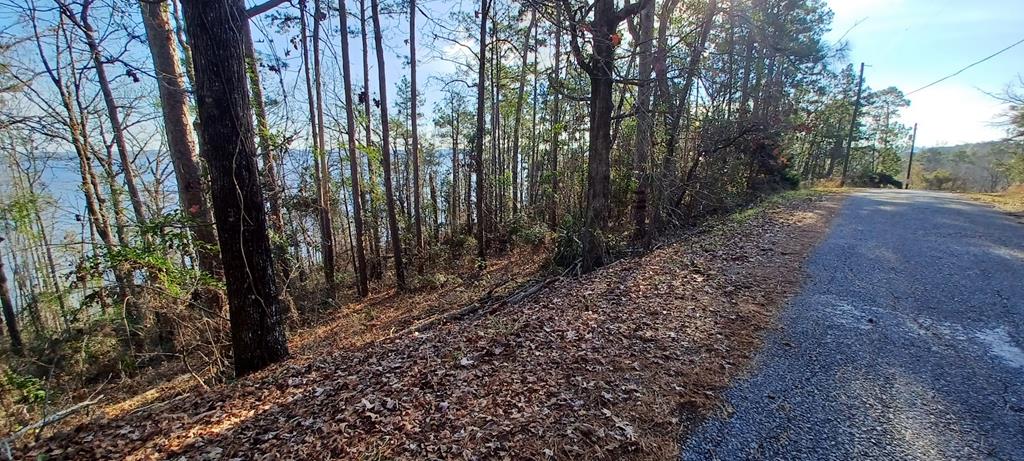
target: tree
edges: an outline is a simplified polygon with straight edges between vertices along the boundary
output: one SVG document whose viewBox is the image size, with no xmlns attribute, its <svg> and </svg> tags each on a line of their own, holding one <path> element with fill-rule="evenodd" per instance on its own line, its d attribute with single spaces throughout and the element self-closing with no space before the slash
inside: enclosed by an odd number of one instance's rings
<svg viewBox="0 0 1024 461">
<path fill-rule="evenodd" d="M 330 177 L 327 162 L 327 150 L 325 145 L 324 120 L 322 93 L 320 47 L 321 23 L 321 0 L 314 0 L 312 44 L 312 68 L 310 62 L 306 17 L 306 0 L 300 0 L 300 11 L 301 49 L 309 112 L 313 156 L 315 160 L 314 175 L 317 187 L 318 208 L 317 212 L 321 242 L 322 266 L 328 295 L 333 298 L 336 287 L 335 266 L 335 247 L 330 200 Z"/>
<path fill-rule="evenodd" d="M 387 83 L 382 34 L 380 23 L 380 9 L 378 0 L 371 0 L 372 17 L 378 74 L 381 120 L 382 141 L 381 154 L 383 165 L 388 225 L 390 234 L 396 278 L 396 283 L 399 289 L 406 289 L 406 282 L 402 257 L 401 237 L 397 219 L 392 178 L 390 143 L 390 132 L 387 97 Z"/>
<path fill-rule="evenodd" d="M 653 122 L 651 108 L 654 85 L 651 79 L 654 59 L 653 50 L 655 10 L 655 2 L 648 2 L 639 14 L 639 31 L 635 38 L 639 55 L 638 74 L 639 86 L 636 103 L 637 125 L 635 139 L 633 170 L 638 177 L 633 206 L 634 236 L 635 241 L 646 243 L 647 235 L 647 200 L 650 179 L 649 172 L 650 154 L 652 146 Z"/>
<path fill-rule="evenodd" d="M 487 26 L 492 0 L 481 0 L 481 5 L 479 13 L 479 29 L 477 81 L 476 125 L 474 137 L 475 145 L 474 149 L 475 191 L 477 258 L 481 264 L 486 260 L 486 240 L 484 207 L 485 195 L 484 159 L 485 107 L 485 93 L 487 34 Z"/>
<path fill-rule="evenodd" d="M 536 12 L 531 9 L 530 22 L 524 33 L 520 51 L 521 58 L 519 83 L 515 103 L 515 114 L 512 143 L 512 164 L 513 168 L 512 181 L 512 214 L 517 217 L 519 213 L 520 194 L 521 188 L 520 183 L 521 163 L 520 159 L 521 129 L 523 114 L 523 109 L 525 102 L 524 98 L 527 76 L 527 66 L 530 48 L 530 41 L 536 21 Z"/>
<path fill-rule="evenodd" d="M 356 134 L 354 103 L 352 96 L 352 85 L 347 16 L 345 0 L 339 0 L 338 5 L 340 22 L 345 104 L 346 112 L 346 130 L 347 144 L 350 166 L 350 174 L 353 203 L 353 217 L 356 235 L 355 240 L 357 283 L 357 293 L 361 296 L 367 296 L 368 290 L 366 260 L 364 246 L 363 213 L 361 199 L 360 177 L 358 151 L 355 138 Z"/>
<path fill-rule="evenodd" d="M 97 78 L 99 83 L 116 148 L 120 161 L 125 183 L 127 187 L 131 204 L 138 224 L 143 225 L 148 221 L 137 184 L 135 169 L 130 159 L 122 122 L 106 70 L 106 63 L 94 30 L 89 18 L 92 0 L 86 0 L 81 3 L 80 11 L 76 15 L 69 5 L 62 1 L 58 2 L 64 16 L 83 32 Z"/>
<path fill-rule="evenodd" d="M 410 80 L 410 101 L 411 151 L 413 174 L 413 208 L 415 233 L 415 242 L 417 250 L 423 250 L 422 216 L 421 211 L 421 198 L 422 194 L 418 125 L 418 96 L 416 50 L 416 17 L 417 13 L 416 0 L 409 0 L 410 13 L 409 22 Z"/>
<path fill-rule="evenodd" d="M 204 156 L 211 171 L 211 190 L 226 282 L 235 373 L 240 376 L 259 370 L 289 356 L 283 324 L 283 311 L 278 295 L 263 196 L 260 186 L 250 102 L 247 86 L 244 38 L 246 15 L 241 3 L 235 0 L 182 0 L 187 31 L 194 50 L 195 90 L 201 128 L 199 133 Z"/>
<path fill-rule="evenodd" d="M 12 351 L 16 354 L 22 354 L 24 347 L 20 332 L 16 315 L 7 282 L 6 272 L 3 261 L 2 255 L 0 255 L 0 308 L 2 308 L 3 319 L 5 323 Z M 0 237 L 0 243 L 5 242 L 4 238 Z"/>
<path fill-rule="evenodd" d="M 590 110 L 589 150 L 587 174 L 586 204 L 585 219 L 581 238 L 582 246 L 582 271 L 588 272 L 605 265 L 606 253 L 604 233 L 607 226 L 611 176 L 610 165 L 615 49 L 621 39 L 617 30 L 620 23 L 641 10 L 650 0 L 627 4 L 622 9 L 617 8 L 614 0 L 596 0 L 592 5 L 594 19 L 588 24 L 591 32 L 592 55 L 584 56 L 580 43 L 579 30 L 575 27 L 570 27 L 572 50 L 578 64 L 589 76 L 591 85 L 589 106 Z M 583 22 L 580 17 L 575 23 Z"/>
<path fill-rule="evenodd" d="M 143 22 L 158 84 L 158 90 L 168 148 L 176 180 L 180 207 L 195 223 L 193 230 L 196 240 L 201 242 L 196 252 L 200 268 L 212 274 L 219 275 L 221 271 L 219 256 L 216 248 L 217 238 L 214 230 L 213 217 L 205 196 L 205 190 L 198 161 L 192 126 L 189 118 L 188 99 L 166 4 L 139 1 Z"/>
</svg>

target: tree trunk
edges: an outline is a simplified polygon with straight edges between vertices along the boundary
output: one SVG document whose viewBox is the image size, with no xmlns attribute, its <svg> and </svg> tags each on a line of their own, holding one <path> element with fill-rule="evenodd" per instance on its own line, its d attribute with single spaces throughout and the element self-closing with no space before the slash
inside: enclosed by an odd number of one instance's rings
<svg viewBox="0 0 1024 461">
<path fill-rule="evenodd" d="M 561 134 L 563 130 L 561 119 L 561 103 L 560 84 L 562 51 L 561 32 L 557 27 L 553 29 L 554 39 L 554 52 L 552 85 L 554 89 L 551 129 L 549 164 L 550 188 L 548 200 L 548 225 L 550 230 L 554 231 L 558 228 L 557 212 L 559 183 L 558 170 L 558 160 Z M 557 8 L 557 23 L 562 21 L 562 8 Z"/>
<path fill-rule="evenodd" d="M 380 9 L 378 0 L 371 0 L 371 8 L 378 73 L 382 137 L 382 145 L 381 154 L 383 165 L 388 224 L 392 247 L 397 286 L 401 291 L 407 287 L 405 278 L 402 254 L 401 237 L 397 219 L 393 187 L 390 145 L 390 132 L 387 97 L 387 84 L 382 32 L 380 24 Z"/>
<path fill-rule="evenodd" d="M 450 200 L 451 210 L 449 218 L 452 237 L 457 234 L 458 229 L 460 210 L 460 189 L 459 176 L 460 172 L 459 137 L 461 126 L 461 107 L 457 107 L 453 97 L 451 110 L 452 136 L 451 169 L 452 177 Z"/>
<path fill-rule="evenodd" d="M 432 204 L 433 220 L 433 236 L 434 241 L 438 241 L 439 237 L 439 213 L 437 189 L 435 181 L 435 176 L 432 169 L 428 174 L 429 191 Z"/>
<path fill-rule="evenodd" d="M 522 49 L 520 49 L 521 55 L 520 77 L 516 103 L 516 108 L 513 132 L 512 145 L 512 216 L 518 216 L 520 199 L 520 141 L 525 91 L 527 75 L 526 68 L 528 64 L 531 34 L 536 22 L 536 12 L 532 10 L 530 22 L 523 37 Z"/>
<path fill-rule="evenodd" d="M 12 351 L 18 355 L 22 355 L 24 351 L 24 346 L 22 340 L 14 307 L 11 299 L 7 282 L 6 273 L 2 257 L 0 257 L 0 307 L 2 307 L 3 318 L 11 345 Z M 0 242 L 5 241 L 1 237 Z"/>
<path fill-rule="evenodd" d="M 103 98 L 122 169 L 124 180 L 137 223 L 143 226 L 147 221 L 146 214 L 137 185 L 134 168 L 129 155 L 122 124 L 115 99 L 106 72 L 104 60 L 96 38 L 94 30 L 89 21 L 88 14 L 88 6 L 84 6 L 79 17 L 81 28 L 85 36 L 86 42 L 89 49 Z"/>
<path fill-rule="evenodd" d="M 361 201 L 362 193 L 360 185 L 359 152 L 356 146 L 356 133 L 354 103 L 352 96 L 352 86 L 347 16 L 345 0 L 338 1 L 340 23 L 345 105 L 346 112 L 347 144 L 349 158 L 351 179 L 353 216 L 355 231 L 355 241 L 354 245 L 357 277 L 357 292 L 359 296 L 364 297 L 368 295 L 368 286 L 366 260 L 364 246 L 363 214 Z"/>
<path fill-rule="evenodd" d="M 412 156 L 413 179 L 412 183 L 413 191 L 413 205 L 415 236 L 415 244 L 418 252 L 424 248 L 423 239 L 421 205 L 422 188 L 420 170 L 420 160 L 418 128 L 418 100 L 416 49 L 416 19 L 417 11 L 416 0 L 409 0 L 410 13 L 409 28 L 410 70 L 410 85 L 411 100 L 410 119 L 412 142 L 410 155 Z"/>
<path fill-rule="evenodd" d="M 311 138 L 313 142 L 314 172 L 314 179 L 317 185 L 318 211 L 318 219 L 321 242 L 322 266 L 328 298 L 334 298 L 336 284 L 335 271 L 335 250 L 330 202 L 329 176 L 327 167 L 323 128 L 323 110 L 321 96 L 319 39 L 320 31 L 321 0 L 314 0 L 313 29 L 313 60 L 312 69 L 310 65 L 307 27 L 306 20 L 306 0 L 301 0 L 300 5 L 300 31 L 301 49 L 311 127 Z"/>
<path fill-rule="evenodd" d="M 193 233 L 199 243 L 196 254 L 198 264 L 201 269 L 217 277 L 222 274 L 212 214 L 206 199 L 189 115 L 189 103 L 179 63 L 177 49 L 170 23 L 166 4 L 139 1 L 157 80 L 168 150 L 175 175 L 181 209 L 194 222 Z"/>
<path fill-rule="evenodd" d="M 484 203 L 486 199 L 483 161 L 485 126 L 485 91 L 487 32 L 487 24 L 491 0 L 481 0 L 478 58 L 477 95 L 474 165 L 476 177 L 476 223 L 477 256 L 482 264 L 486 259 L 485 225 L 486 221 L 484 214 Z"/>
<path fill-rule="evenodd" d="M 277 164 L 265 105 L 261 80 L 251 32 L 247 21 L 246 30 L 243 35 L 247 74 L 251 96 L 251 103 L 255 117 L 257 134 L 259 142 L 259 149 L 263 164 L 262 179 L 261 183 L 269 205 L 268 220 L 272 234 L 271 240 L 274 251 L 275 270 L 278 281 L 280 297 L 291 317 L 297 316 L 297 309 L 288 292 L 288 285 L 292 277 L 292 260 L 289 255 L 288 235 L 285 229 L 282 202 L 283 188 L 277 173 Z"/>
<path fill-rule="evenodd" d="M 289 356 L 283 323 L 283 309 L 279 301 L 262 191 L 260 187 L 249 94 L 246 87 L 246 63 L 243 43 L 247 20 L 242 4 L 236 0 L 183 0 L 184 14 L 189 37 L 195 47 L 196 98 L 201 125 L 202 153 L 211 171 L 211 189 L 228 295 L 234 367 L 239 376 L 259 370 Z"/>
<path fill-rule="evenodd" d="M 660 181 L 663 188 L 658 207 L 658 214 L 663 213 L 670 203 L 670 198 L 678 185 L 676 171 L 676 153 L 679 134 L 683 119 L 689 117 L 687 112 L 690 94 L 695 83 L 704 52 L 705 46 L 712 28 L 717 10 L 717 0 L 710 0 L 706 9 L 700 33 L 692 45 L 690 51 L 682 88 L 678 98 L 674 99 L 670 105 L 671 109 L 666 125 L 667 137 L 665 142 L 667 151 L 662 163 Z M 699 162 L 699 155 L 695 161 Z M 684 184 L 684 188 L 690 185 Z M 684 190 L 683 195 L 688 191 Z"/>
<path fill-rule="evenodd" d="M 610 181 L 611 122 L 613 108 L 613 91 L 616 42 L 612 39 L 620 22 L 633 13 L 624 10 L 616 10 L 615 0 L 597 0 L 594 4 L 594 19 L 591 24 L 593 35 L 593 56 L 579 63 L 589 75 L 591 86 L 589 110 L 590 125 L 589 136 L 589 151 L 584 225 L 581 236 L 582 250 L 581 271 L 589 272 L 604 265 L 606 261 L 605 232 L 607 228 L 611 186 Z M 578 59 L 584 59 L 579 52 L 574 38 L 574 50 Z M 636 9 L 639 4 L 629 4 L 629 8 Z"/>
<path fill-rule="evenodd" d="M 531 214 L 536 213 L 536 206 L 537 178 L 539 169 L 539 163 L 538 150 L 539 142 L 537 126 L 538 122 L 538 109 L 539 51 L 539 27 L 534 26 L 534 32 L 533 43 L 538 48 L 534 50 L 533 71 L 532 97 L 530 159 L 528 163 L 528 169 L 527 173 L 528 181 L 527 203 L 531 208 Z"/>
<path fill-rule="evenodd" d="M 366 148 L 373 146 L 372 115 L 370 99 L 369 72 L 369 66 L 368 23 L 366 19 L 366 11 L 365 0 L 360 0 L 360 31 L 362 47 L 363 81 L 363 92 L 361 96 L 365 117 Z M 367 203 L 370 209 L 371 223 L 371 233 L 376 262 L 369 271 L 369 275 L 378 280 L 383 275 L 384 261 L 382 254 L 382 243 L 380 233 L 381 221 L 379 211 L 380 207 L 374 195 L 368 193 Z M 378 185 L 376 173 L 377 169 L 368 155 L 367 166 L 369 184 L 375 189 Z"/>
<path fill-rule="evenodd" d="M 655 6 L 653 1 L 641 11 L 639 21 L 638 51 L 639 85 L 635 106 L 637 116 L 633 170 L 637 180 L 633 206 L 634 240 L 647 246 L 648 241 L 647 220 L 648 191 L 650 184 L 650 154 L 652 146 L 653 120 L 651 108 L 654 85 L 651 79 L 653 71 L 653 50 Z"/>
</svg>

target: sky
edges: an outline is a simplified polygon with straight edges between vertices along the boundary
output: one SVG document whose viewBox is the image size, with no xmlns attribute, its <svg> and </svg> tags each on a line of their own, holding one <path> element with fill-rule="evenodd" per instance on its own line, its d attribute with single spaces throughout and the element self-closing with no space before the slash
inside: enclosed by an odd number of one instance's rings
<svg viewBox="0 0 1024 461">
<path fill-rule="evenodd" d="M 828 0 L 835 16 L 828 40 L 837 41 L 846 33 L 845 39 L 849 42 L 849 60 L 855 63 L 866 62 L 865 83 L 875 89 L 894 86 L 907 93 L 933 82 L 1024 38 L 1024 0 Z M 919 123 L 917 145 L 922 146 L 951 145 L 1000 139 L 1005 136 L 1005 129 L 997 124 L 1005 105 L 985 93 L 998 93 L 1024 73 L 1024 43 L 943 82 L 909 96 L 912 103 L 904 112 L 902 121 L 909 126 Z"/>
</svg>

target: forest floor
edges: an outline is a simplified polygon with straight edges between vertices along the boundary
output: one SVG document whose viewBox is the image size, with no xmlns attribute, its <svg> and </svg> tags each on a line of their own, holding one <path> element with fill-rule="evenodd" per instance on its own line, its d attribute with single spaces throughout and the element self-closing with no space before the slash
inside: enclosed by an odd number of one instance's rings
<svg viewBox="0 0 1024 461">
<path fill-rule="evenodd" d="M 62 424 L 37 441 L 25 436 L 15 448 L 17 456 L 48 455 L 50 459 L 266 459 L 608 458 L 667 459 L 677 455 L 679 438 L 720 404 L 719 392 L 744 371 L 784 304 L 801 288 L 803 262 L 827 230 L 843 196 L 803 191 L 774 197 L 756 207 L 719 219 L 641 256 L 622 260 L 582 278 L 532 279 L 544 263 L 538 252 L 526 250 L 494 263 L 479 278 L 433 291 L 376 296 L 292 337 L 293 358 L 254 375 L 209 390 L 173 382 L 128 401 L 95 410 L 86 420 Z"/>
</svg>

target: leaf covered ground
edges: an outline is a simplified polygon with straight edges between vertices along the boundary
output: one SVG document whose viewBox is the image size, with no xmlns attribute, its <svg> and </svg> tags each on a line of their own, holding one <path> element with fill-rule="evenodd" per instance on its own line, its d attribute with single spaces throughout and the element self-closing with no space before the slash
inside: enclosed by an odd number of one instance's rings
<svg viewBox="0 0 1024 461">
<path fill-rule="evenodd" d="M 485 309 L 440 322 L 417 333 L 400 333 L 413 323 L 370 319 L 365 334 L 339 338 L 338 331 L 353 332 L 353 325 L 315 330 L 301 339 L 293 359 L 265 371 L 213 389 L 150 397 L 152 403 L 119 413 L 100 412 L 90 420 L 52 433 L 35 443 L 24 441 L 15 452 L 29 459 L 42 454 L 54 459 L 209 459 L 667 459 L 674 456 L 680 436 L 718 405 L 717 395 L 748 364 L 779 310 L 800 286 L 803 260 L 823 235 L 841 199 L 836 196 L 797 195 L 717 223 L 641 257 L 622 260 L 582 278 L 559 278 L 527 297 L 487 305 Z M 433 312 L 460 307 L 459 300 L 443 303 L 421 299 Z M 416 294 L 385 301 L 416 310 Z M 373 322 L 391 325 L 386 335 Z M 394 304 L 376 310 L 396 313 Z M 372 303 L 355 308 L 374 311 Z"/>
</svg>

